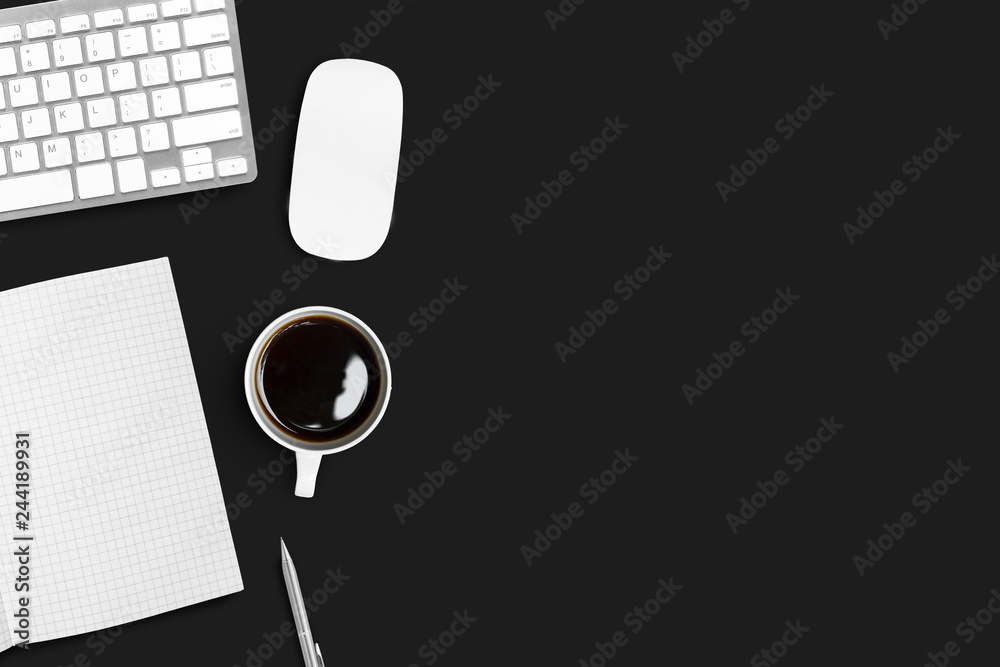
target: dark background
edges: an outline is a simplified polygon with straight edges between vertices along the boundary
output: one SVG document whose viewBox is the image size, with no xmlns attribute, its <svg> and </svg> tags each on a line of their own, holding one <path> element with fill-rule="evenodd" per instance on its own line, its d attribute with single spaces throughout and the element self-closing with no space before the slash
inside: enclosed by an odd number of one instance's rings
<svg viewBox="0 0 1000 667">
<path fill-rule="evenodd" d="M 856 9 L 829 3 L 753 0 L 745 11 L 725 0 L 682 4 L 585 2 L 553 31 L 544 13 L 558 3 L 403 2 L 404 9 L 357 55 L 392 67 L 405 87 L 404 154 L 441 126 L 449 137 L 397 189 L 394 227 L 379 254 L 360 263 L 322 264 L 295 290 L 281 278 L 307 257 L 290 239 L 286 210 L 296 123 L 258 147 L 259 178 L 253 185 L 225 189 L 186 224 L 179 207 L 195 200 L 190 194 L 3 224 L 0 240 L 0 289 L 167 255 L 172 266 L 243 575 L 246 591 L 96 635 L 49 642 L 3 656 L 14 665 L 68 665 L 78 659 L 101 665 L 255 665 L 264 637 L 292 619 L 279 566 L 278 536 L 288 541 L 307 595 L 338 567 L 351 578 L 310 619 L 329 665 L 430 665 L 420 647 L 446 630 L 456 610 L 478 619 L 434 665 L 579 664 L 621 630 L 629 640 L 607 664 L 747 664 L 797 620 L 810 629 L 780 664 L 923 665 L 950 640 L 960 642 L 954 665 L 990 665 L 1000 653 L 1000 623 L 986 626 L 966 645 L 955 626 L 983 608 L 1000 579 L 996 533 L 996 314 L 1000 283 L 991 281 L 958 313 L 945 296 L 999 249 L 991 191 L 996 176 L 993 135 L 995 63 L 986 58 L 996 22 L 980 4 L 927 2 L 886 42 L 876 24 L 894 11 L 887 1 Z M 251 340 L 228 349 L 222 338 L 277 288 L 287 297 L 279 312 L 306 305 L 331 305 L 361 316 L 387 344 L 405 330 L 414 340 L 393 363 L 394 391 L 383 423 L 364 444 L 324 461 L 314 500 L 294 498 L 294 465 L 262 488 L 250 478 L 282 452 L 254 423 L 243 396 L 242 371 Z M 281 109 L 296 113 L 311 69 L 333 57 L 386 2 L 282 3 L 244 0 L 238 10 L 254 129 L 259 133 Z M 845 427 L 734 536 L 725 519 L 785 462 L 785 453 L 815 435 L 820 418 L 833 418 Z M 971 470 L 862 577 L 852 561 L 929 486 L 959 457 Z M 625 448 L 639 460 L 529 567 L 520 552 Z M 770 136 L 782 147 L 724 204 L 714 184 Z M 896 374 L 885 358 L 940 307 L 953 319 Z M 899 177 L 908 191 L 852 245 L 842 227 Z M 680 390 L 736 339 L 747 351 L 691 406 Z M 402 526 L 393 508 L 448 458 L 458 471 Z M 736 20 L 680 74 L 670 56 L 728 7 Z M 520 235 L 510 218 L 565 168 L 575 181 Z M 467 463 L 460 463 L 450 448 L 500 406 L 513 417 Z M 563 364 L 554 348 L 609 297 L 620 309 Z M 961 137 L 917 182 L 910 184 L 900 167 L 950 125 Z M 670 577 L 684 588 L 636 635 L 623 619 Z M 822 84 L 834 94 L 792 138 L 782 139 L 773 126 Z M 627 302 L 613 287 L 661 244 L 673 257 Z M 779 287 L 801 298 L 753 345 L 739 330 L 770 306 Z M 503 84 L 455 131 L 441 117 L 490 74 Z M 582 174 L 569 155 L 599 135 L 607 116 L 629 126 Z M 469 288 L 421 333 L 407 320 L 455 278 Z M 263 665 L 302 665 L 298 642 L 286 641 Z"/>
</svg>

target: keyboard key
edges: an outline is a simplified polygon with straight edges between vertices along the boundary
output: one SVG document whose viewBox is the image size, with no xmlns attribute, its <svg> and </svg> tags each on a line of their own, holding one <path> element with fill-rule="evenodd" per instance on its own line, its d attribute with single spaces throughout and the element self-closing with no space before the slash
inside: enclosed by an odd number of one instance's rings
<svg viewBox="0 0 1000 667">
<path fill-rule="evenodd" d="M 167 126 L 165 122 L 140 125 L 140 137 L 144 152 L 154 152 L 170 149 Z"/>
<path fill-rule="evenodd" d="M 38 39 L 56 35 L 56 28 L 54 20 L 44 20 L 42 21 L 30 22 L 26 24 L 26 32 L 28 39 Z"/>
<path fill-rule="evenodd" d="M 169 83 L 169 77 L 167 60 L 164 56 L 155 58 L 139 60 L 140 73 L 143 86 L 149 87 Z"/>
<path fill-rule="evenodd" d="M 14 145 L 10 147 L 11 171 L 16 174 L 39 170 L 40 166 L 38 153 L 37 144 L 33 143 Z"/>
<path fill-rule="evenodd" d="M 195 5 L 196 9 L 199 13 L 222 9 L 225 9 L 225 0 L 195 0 Z"/>
<path fill-rule="evenodd" d="M 228 18 L 224 13 L 184 20 L 183 24 L 186 46 L 191 47 L 229 41 L 229 33 Z"/>
<path fill-rule="evenodd" d="M 107 163 L 100 164 L 77 168 L 77 184 L 80 198 L 84 200 L 104 196 L 115 195 L 114 182 L 111 165 Z"/>
<path fill-rule="evenodd" d="M 0 147 L 0 176 L 5 176 L 7 173 L 7 169 L 5 155 L 5 151 Z"/>
<path fill-rule="evenodd" d="M 149 120 L 149 113 L 146 93 L 141 92 L 126 95 L 122 95 L 119 99 L 120 114 L 122 123 L 128 123 Z"/>
<path fill-rule="evenodd" d="M 151 36 L 153 44 L 153 48 L 155 52 L 162 52 L 179 49 L 181 48 L 179 26 L 177 22 L 169 22 L 151 26 Z"/>
<path fill-rule="evenodd" d="M 171 59 L 174 75 L 174 80 L 178 82 L 201 78 L 201 72 L 200 57 L 198 51 L 193 51 L 172 55 Z"/>
<path fill-rule="evenodd" d="M 0 49 L 0 76 L 5 76 L 16 75 L 18 72 L 15 56 L 15 50 L 11 47 Z"/>
<path fill-rule="evenodd" d="M 108 154 L 113 158 L 137 155 L 137 148 L 136 137 L 134 128 L 126 127 L 107 131 L 108 147 Z"/>
<path fill-rule="evenodd" d="M 177 88 L 158 89 L 151 93 L 154 113 L 157 118 L 162 118 L 181 114 L 180 92 Z"/>
<path fill-rule="evenodd" d="M 189 166 L 184 167 L 185 179 L 188 183 L 207 180 L 214 178 L 214 171 L 212 163 L 205 163 L 205 164 Z"/>
<path fill-rule="evenodd" d="M 72 16 L 66 17 L 60 19 L 60 29 L 63 34 L 69 34 L 77 32 L 84 32 L 90 30 L 90 20 L 88 14 L 81 14 Z"/>
<path fill-rule="evenodd" d="M 53 51 L 55 62 L 57 67 L 63 67 L 83 64 L 83 59 L 81 43 L 79 37 L 72 37 L 53 41 Z"/>
<path fill-rule="evenodd" d="M 110 92 L 119 92 L 127 90 L 132 90 L 137 87 L 135 71 L 135 67 L 133 63 L 128 61 L 118 62 L 106 66 L 107 77 L 109 84 L 109 88 Z"/>
<path fill-rule="evenodd" d="M 41 82 L 44 102 L 49 103 L 70 99 L 72 95 L 69 74 L 68 72 L 60 72 L 41 76 Z"/>
<path fill-rule="evenodd" d="M 63 137 L 46 141 L 42 145 L 42 150 L 44 157 L 45 166 L 50 169 L 62 166 L 66 166 L 72 164 L 72 156 L 70 146 L 70 142 L 68 138 Z"/>
<path fill-rule="evenodd" d="M 0 110 L 4 110 L 6 107 L 6 103 L 5 96 L 3 91 L 3 87 L 4 86 L 0 85 Z"/>
<path fill-rule="evenodd" d="M 22 33 L 19 25 L 9 25 L 0 27 L 0 44 L 16 42 L 22 41 Z"/>
<path fill-rule="evenodd" d="M 138 23 L 158 20 L 158 15 L 157 5 L 153 4 L 144 4 L 146 5 L 130 6 L 127 10 L 130 23 Z"/>
<path fill-rule="evenodd" d="M 71 174 L 68 170 L 61 170 L 17 178 L 0 180 L 0 213 L 8 212 L 73 201 L 74 197 Z M 0 153 L 0 161 L 2 161 L 2 153 Z"/>
<path fill-rule="evenodd" d="M 232 78 L 218 80 L 184 86 L 184 91 L 187 111 L 191 113 L 237 105 L 239 101 L 237 91 L 236 81 Z"/>
<path fill-rule="evenodd" d="M 32 139 L 51 135 L 51 126 L 48 108 L 39 108 L 21 112 L 21 122 L 25 139 Z"/>
<path fill-rule="evenodd" d="M 57 106 L 53 109 L 55 116 L 57 132 L 61 134 L 80 131 L 84 128 L 82 109 L 81 103 L 75 103 Z"/>
<path fill-rule="evenodd" d="M 176 168 L 168 168 L 166 169 L 155 170 L 150 172 L 150 179 L 154 188 L 158 188 L 180 184 L 180 171 Z"/>
<path fill-rule="evenodd" d="M 247 160 L 243 157 L 236 157 L 217 161 L 217 169 L 219 176 L 224 177 L 246 174 L 248 170 Z"/>
<path fill-rule="evenodd" d="M 104 28 L 120 26 L 124 25 L 124 19 L 122 9 L 114 9 L 112 10 L 95 12 L 94 17 L 94 21 L 96 28 Z"/>
<path fill-rule="evenodd" d="M 175 146 L 183 147 L 242 137 L 242 125 L 239 111 L 231 110 L 222 112 L 187 117 L 171 121 Z"/>
<path fill-rule="evenodd" d="M 19 139 L 18 125 L 16 119 L 16 114 L 12 113 L 0 114 L 0 143 L 15 141 Z"/>
<path fill-rule="evenodd" d="M 190 166 L 212 162 L 211 149 L 207 147 L 200 148 L 183 151 L 181 152 L 183 166 Z"/>
<path fill-rule="evenodd" d="M 228 46 L 204 49 L 205 71 L 206 75 L 210 77 L 219 75 L 230 74 L 234 73 L 234 63 L 232 53 L 232 48 Z"/>
<path fill-rule="evenodd" d="M 104 88 L 103 79 L 100 67 L 92 67 L 74 71 L 75 84 L 78 97 L 85 97 L 102 94 L 104 93 Z"/>
<path fill-rule="evenodd" d="M 15 108 L 25 106 L 33 106 L 38 104 L 38 97 L 36 81 L 33 77 L 19 79 L 13 79 L 8 82 L 8 89 L 11 106 Z"/>
<path fill-rule="evenodd" d="M 50 68 L 50 62 L 47 43 L 41 41 L 41 43 L 22 45 L 20 51 L 22 69 L 25 74 Z"/>
<path fill-rule="evenodd" d="M 117 118 L 114 101 L 111 97 L 105 97 L 87 102 L 88 120 L 89 126 L 93 129 L 109 126 L 117 124 Z"/>
<path fill-rule="evenodd" d="M 79 134 L 74 138 L 76 147 L 77 160 L 81 163 L 96 161 L 105 159 L 105 154 L 102 136 L 100 133 Z"/>
<path fill-rule="evenodd" d="M 146 173 L 143 158 L 137 158 L 135 159 L 119 161 L 116 165 L 118 176 L 119 188 L 122 193 L 126 193 L 143 190 L 147 189 Z"/>
<path fill-rule="evenodd" d="M 108 32 L 104 32 L 86 36 L 88 62 L 93 63 L 108 60 L 112 60 L 115 58 L 114 37 L 112 33 Z"/>
<path fill-rule="evenodd" d="M 161 5 L 162 15 L 166 18 L 189 15 L 193 12 L 192 11 L 190 0 L 165 0 Z"/>
<path fill-rule="evenodd" d="M 148 54 L 148 46 L 145 27 L 123 29 L 118 31 L 119 51 L 122 58 L 128 58 Z"/>
</svg>

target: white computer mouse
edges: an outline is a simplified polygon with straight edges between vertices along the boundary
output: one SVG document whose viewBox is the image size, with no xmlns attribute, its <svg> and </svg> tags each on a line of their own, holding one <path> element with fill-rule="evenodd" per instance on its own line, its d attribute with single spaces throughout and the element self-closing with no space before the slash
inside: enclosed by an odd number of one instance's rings
<svg viewBox="0 0 1000 667">
<path fill-rule="evenodd" d="M 340 59 L 324 62 L 315 69 L 308 80 L 298 120 L 289 204 L 289 219 L 292 236 L 299 247 L 311 254 L 334 260 L 360 260 L 373 255 L 385 241 L 391 223 L 402 130 L 402 87 L 394 72 L 381 65 L 357 59 Z"/>
</svg>

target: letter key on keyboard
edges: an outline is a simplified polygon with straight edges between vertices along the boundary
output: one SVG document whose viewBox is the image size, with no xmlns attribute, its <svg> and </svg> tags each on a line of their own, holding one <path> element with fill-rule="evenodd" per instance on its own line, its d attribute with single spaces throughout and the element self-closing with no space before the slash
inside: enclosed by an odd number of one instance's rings
<svg viewBox="0 0 1000 667">
<path fill-rule="evenodd" d="M 58 0 L 0 10 L 0 221 L 246 183 L 254 180 L 257 172 L 234 0 L 164 0 L 144 3 L 140 0 Z"/>
</svg>

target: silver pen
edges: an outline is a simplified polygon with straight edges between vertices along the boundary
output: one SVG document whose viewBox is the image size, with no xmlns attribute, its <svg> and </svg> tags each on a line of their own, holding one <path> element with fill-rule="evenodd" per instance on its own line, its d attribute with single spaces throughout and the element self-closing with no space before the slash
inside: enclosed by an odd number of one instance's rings
<svg viewBox="0 0 1000 667">
<path fill-rule="evenodd" d="M 284 541 L 281 537 L 281 546 L 282 568 L 295 623 L 306 667 L 325 667 L 318 643 L 314 642 L 308 620 L 306 607 L 304 602 L 295 568 Z"/>
</svg>

